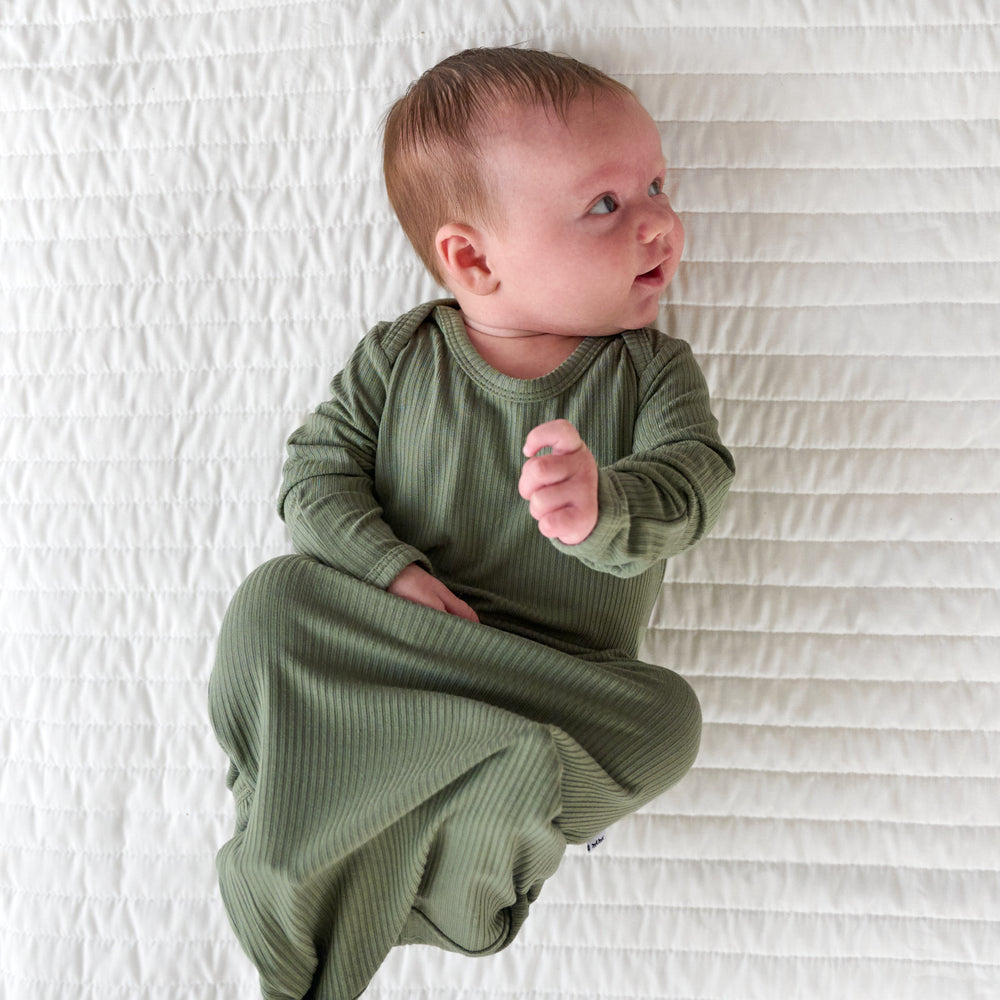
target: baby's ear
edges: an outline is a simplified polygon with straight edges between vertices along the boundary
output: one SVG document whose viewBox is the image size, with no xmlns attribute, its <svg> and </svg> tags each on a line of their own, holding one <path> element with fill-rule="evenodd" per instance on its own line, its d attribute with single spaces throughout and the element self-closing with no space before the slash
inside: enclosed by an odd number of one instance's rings
<svg viewBox="0 0 1000 1000">
<path fill-rule="evenodd" d="M 441 227 L 436 234 L 435 246 L 445 283 L 456 295 L 463 292 L 480 296 L 489 295 L 497 288 L 498 280 L 492 271 L 487 260 L 484 247 L 485 240 L 481 231 L 465 224 L 449 223 Z"/>
</svg>

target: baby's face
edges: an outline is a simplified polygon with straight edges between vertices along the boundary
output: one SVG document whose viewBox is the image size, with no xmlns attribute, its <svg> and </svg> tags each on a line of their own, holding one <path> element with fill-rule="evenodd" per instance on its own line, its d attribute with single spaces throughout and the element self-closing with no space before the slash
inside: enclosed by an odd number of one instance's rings
<svg viewBox="0 0 1000 1000">
<path fill-rule="evenodd" d="M 505 117 L 498 132 L 487 139 L 482 150 L 487 182 L 498 200 L 502 222 L 489 236 L 488 255 L 500 280 L 497 301 L 510 328 L 579 336 L 607 335 L 652 324 L 657 317 L 659 297 L 675 274 L 684 245 L 684 231 L 663 190 L 665 166 L 660 137 L 653 119 L 634 99 L 612 95 L 578 98 L 570 107 L 565 125 L 554 113 L 539 109 L 520 109 Z"/>
</svg>

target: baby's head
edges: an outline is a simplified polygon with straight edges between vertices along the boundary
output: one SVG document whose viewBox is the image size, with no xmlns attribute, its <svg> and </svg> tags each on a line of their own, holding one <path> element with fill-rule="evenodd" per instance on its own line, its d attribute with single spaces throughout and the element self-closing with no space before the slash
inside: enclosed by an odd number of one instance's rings
<svg viewBox="0 0 1000 1000">
<path fill-rule="evenodd" d="M 498 125 L 498 117 L 511 108 L 552 110 L 561 119 L 576 98 L 609 95 L 635 99 L 631 89 L 596 69 L 571 58 L 537 50 L 505 47 L 471 49 L 452 55 L 424 73 L 390 109 L 384 122 L 383 165 L 388 197 L 408 238 L 434 278 L 445 285 L 434 241 L 440 228 L 451 221 L 486 225 L 499 223 L 497 199 L 491 197 L 481 157 L 483 140 Z"/>
<path fill-rule="evenodd" d="M 657 125 L 628 88 L 595 69 L 565 57 L 515 48 L 469 50 L 452 57 L 425 73 L 390 110 L 385 125 L 384 163 L 388 195 L 407 235 L 432 275 L 456 297 L 468 328 L 598 337 L 650 324 L 657 317 L 659 297 L 676 273 L 684 243 L 684 230 L 665 193 L 666 162 Z"/>
</svg>

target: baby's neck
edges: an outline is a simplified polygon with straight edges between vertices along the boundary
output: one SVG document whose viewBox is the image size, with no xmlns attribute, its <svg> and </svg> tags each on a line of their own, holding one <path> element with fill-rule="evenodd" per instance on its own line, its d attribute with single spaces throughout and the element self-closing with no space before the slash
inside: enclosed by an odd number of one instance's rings
<svg viewBox="0 0 1000 1000">
<path fill-rule="evenodd" d="M 569 358 L 584 338 L 526 331 L 497 331 L 475 327 L 463 316 L 469 341 L 481 357 L 494 369 L 513 378 L 525 380 L 538 378 L 548 374 Z"/>
</svg>

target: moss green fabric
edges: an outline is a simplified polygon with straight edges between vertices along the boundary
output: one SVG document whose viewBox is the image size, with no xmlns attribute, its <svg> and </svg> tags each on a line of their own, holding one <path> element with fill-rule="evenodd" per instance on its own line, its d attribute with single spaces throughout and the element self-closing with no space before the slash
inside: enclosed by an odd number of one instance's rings
<svg viewBox="0 0 1000 1000">
<path fill-rule="evenodd" d="M 686 345 L 649 330 L 585 342 L 563 366 L 541 379 L 518 382 L 482 364 L 452 307 L 438 302 L 371 331 L 333 385 L 332 396 L 291 439 L 280 503 L 300 555 L 277 559 L 256 570 L 236 593 L 223 624 L 209 695 L 212 723 L 231 761 L 228 781 L 238 803 L 235 834 L 218 855 L 222 896 L 237 936 L 259 970 L 265 997 L 343 999 L 359 996 L 393 945 L 422 942 L 474 955 L 491 954 L 510 943 L 568 843 L 584 841 L 679 781 L 696 756 L 701 725 L 697 698 L 678 673 L 635 660 L 638 641 L 659 587 L 665 557 L 692 544 L 712 525 L 732 475 L 731 457 L 718 440 L 705 385 Z M 601 515 L 593 535 L 574 549 L 542 539 L 516 491 L 523 439 L 532 426 L 557 416 L 574 421 L 601 466 Z M 396 599 L 383 590 L 400 568 L 418 559 L 478 610 L 480 625 Z"/>
</svg>

